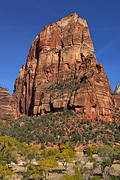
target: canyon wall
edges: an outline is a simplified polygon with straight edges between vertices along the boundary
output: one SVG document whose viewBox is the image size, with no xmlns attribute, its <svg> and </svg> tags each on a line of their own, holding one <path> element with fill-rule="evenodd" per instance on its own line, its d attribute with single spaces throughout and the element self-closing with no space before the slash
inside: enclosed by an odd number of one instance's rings
<svg viewBox="0 0 120 180">
<path fill-rule="evenodd" d="M 26 114 L 36 116 L 46 113 L 59 111 L 64 108 L 73 109 L 73 110 L 88 114 L 92 114 L 96 116 L 112 117 L 115 111 L 115 107 L 120 107 L 120 96 L 113 93 L 111 89 L 109 81 L 105 73 L 103 66 L 97 62 L 88 26 L 85 19 L 80 18 L 75 12 L 57 22 L 44 27 L 44 28 L 35 39 L 32 43 L 27 58 L 26 66 L 22 65 L 22 68 L 20 69 L 19 76 L 15 82 L 14 93 L 11 99 L 14 117 L 17 118 L 21 116 Z"/>
<path fill-rule="evenodd" d="M 15 118 L 14 103 L 11 95 L 10 94 L 8 89 L 6 88 L 2 88 L 1 84 L 0 86 L 0 120 L 8 120 L 15 119 Z"/>
<path fill-rule="evenodd" d="M 49 25 L 45 27 L 35 39 L 32 43 L 27 59 L 26 66 L 25 68 L 24 64 L 20 70 L 19 76 L 16 80 L 14 93 L 15 103 L 16 112 L 18 117 L 25 114 L 32 115 L 38 115 L 43 114 L 47 112 L 54 111 L 59 111 L 64 108 L 68 108 L 87 113 L 92 113 L 98 115 L 109 115 L 113 112 L 115 108 L 115 104 L 112 91 L 110 85 L 109 81 L 105 73 L 103 66 L 97 62 L 95 55 L 93 44 L 91 39 L 88 26 L 85 19 L 79 18 L 77 14 L 75 13 L 70 15 L 55 23 Z"/>
</svg>

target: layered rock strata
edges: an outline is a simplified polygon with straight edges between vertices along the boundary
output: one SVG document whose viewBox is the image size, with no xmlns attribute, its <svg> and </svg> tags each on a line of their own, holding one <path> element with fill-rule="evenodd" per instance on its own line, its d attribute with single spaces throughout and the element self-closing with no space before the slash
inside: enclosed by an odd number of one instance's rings
<svg viewBox="0 0 120 180">
<path fill-rule="evenodd" d="M 76 111 L 80 111 L 89 114 L 101 115 L 105 116 L 110 115 L 115 109 L 115 105 L 114 98 L 111 97 L 113 93 L 110 86 L 109 80 L 105 74 L 103 66 L 97 62 L 95 55 L 93 44 L 91 39 L 88 26 L 85 19 L 79 18 L 77 14 L 74 13 L 70 15 L 55 23 L 49 25 L 45 27 L 35 39 L 32 43 L 29 52 L 27 59 L 26 66 L 22 65 L 19 75 L 15 82 L 15 86 L 13 98 L 17 117 L 27 114 L 30 115 L 40 115 L 49 112 L 53 111 L 54 112 L 59 111 L 64 108 L 74 109 Z"/>
<path fill-rule="evenodd" d="M 10 120 L 15 118 L 15 114 L 13 104 L 12 96 L 10 94 L 8 89 L 6 88 L 2 88 L 0 84 L 0 120 Z"/>
</svg>

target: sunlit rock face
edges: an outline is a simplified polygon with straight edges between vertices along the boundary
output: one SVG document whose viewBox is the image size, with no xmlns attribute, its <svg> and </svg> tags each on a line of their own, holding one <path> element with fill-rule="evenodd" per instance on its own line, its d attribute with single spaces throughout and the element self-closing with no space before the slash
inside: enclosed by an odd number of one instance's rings
<svg viewBox="0 0 120 180">
<path fill-rule="evenodd" d="M 22 65 L 19 75 L 15 82 L 14 96 L 13 94 L 16 117 L 26 114 L 31 115 L 40 115 L 49 112 L 53 111 L 54 112 L 59 111 L 64 108 L 74 109 L 75 111 L 79 111 L 83 112 L 87 114 L 91 114 L 105 116 L 110 116 L 114 112 L 115 108 L 115 101 L 112 97 L 113 95 L 108 78 L 105 74 L 103 66 L 97 62 L 95 55 L 94 50 L 93 44 L 91 39 L 88 26 L 85 19 L 79 18 L 77 14 L 73 13 L 57 22 L 49 25 L 45 27 L 35 39 L 32 43 L 27 58 L 26 66 Z"/>
<path fill-rule="evenodd" d="M 120 81 L 119 81 L 114 91 L 115 93 L 120 94 Z"/>
<path fill-rule="evenodd" d="M 0 120 L 10 120 L 15 118 L 15 113 L 14 108 L 12 104 L 13 104 L 12 100 L 12 96 L 10 94 L 8 89 L 6 88 L 2 88 L 0 84 Z"/>
</svg>

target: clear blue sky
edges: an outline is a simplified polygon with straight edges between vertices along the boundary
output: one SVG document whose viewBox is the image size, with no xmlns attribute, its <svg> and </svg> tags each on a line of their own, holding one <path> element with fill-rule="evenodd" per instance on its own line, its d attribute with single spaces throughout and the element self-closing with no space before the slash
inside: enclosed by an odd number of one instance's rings
<svg viewBox="0 0 120 180">
<path fill-rule="evenodd" d="M 87 20 L 89 27 L 95 50 L 97 61 L 103 65 L 105 69 L 106 74 L 108 77 L 113 91 L 117 84 L 120 79 L 120 0 L 63 0 L 59 1 L 55 0 L 0 0 L 0 82 L 3 87 L 7 87 L 12 95 L 13 92 L 15 79 L 18 77 L 21 66 L 26 63 L 27 55 L 32 42 L 39 33 L 43 28 L 47 24 L 55 22 L 64 17 L 74 12 L 75 12 L 81 17 Z"/>
</svg>

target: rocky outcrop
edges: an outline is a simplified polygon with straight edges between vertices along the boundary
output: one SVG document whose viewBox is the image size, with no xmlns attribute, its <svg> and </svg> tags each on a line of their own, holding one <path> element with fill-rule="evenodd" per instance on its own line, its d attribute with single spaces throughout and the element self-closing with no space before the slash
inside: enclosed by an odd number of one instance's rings
<svg viewBox="0 0 120 180">
<path fill-rule="evenodd" d="M 119 81 L 114 91 L 114 93 L 119 94 L 120 94 L 120 81 Z"/>
<path fill-rule="evenodd" d="M 114 99 L 115 106 L 118 110 L 118 107 L 120 110 L 120 81 L 119 81 L 114 91 L 113 97 Z"/>
<path fill-rule="evenodd" d="M 8 89 L 6 88 L 2 88 L 0 84 L 0 120 L 10 120 L 15 118 L 15 114 L 13 106 L 12 97 L 10 94 Z"/>
<path fill-rule="evenodd" d="M 17 117 L 24 114 L 33 115 L 38 115 L 43 114 L 47 112 L 54 111 L 58 111 L 64 108 L 74 109 L 76 111 L 80 111 L 89 114 L 101 115 L 106 116 L 110 115 L 114 112 L 115 108 L 115 103 L 113 98 L 111 98 L 113 92 L 112 92 L 108 78 L 105 74 L 103 66 L 97 62 L 95 55 L 92 41 L 90 35 L 88 26 L 85 19 L 79 18 L 77 14 L 74 13 L 62 19 L 62 20 L 52 24 L 50 24 L 44 28 L 32 43 L 29 52 L 27 59 L 26 66 L 22 65 L 19 75 L 15 82 L 15 86 L 13 98 L 14 98 L 16 113 Z"/>
</svg>

